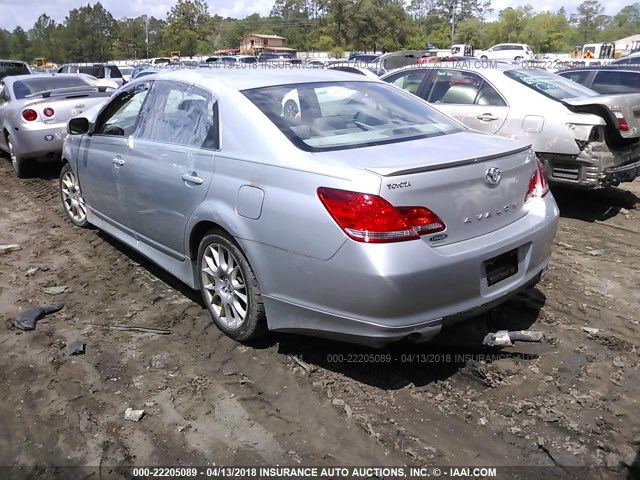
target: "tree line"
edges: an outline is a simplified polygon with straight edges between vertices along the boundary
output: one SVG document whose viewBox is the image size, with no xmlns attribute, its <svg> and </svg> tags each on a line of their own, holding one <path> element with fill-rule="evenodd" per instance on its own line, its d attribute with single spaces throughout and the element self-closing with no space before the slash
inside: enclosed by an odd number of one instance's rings
<svg viewBox="0 0 640 480">
<path fill-rule="evenodd" d="M 116 18 L 98 2 L 71 10 L 63 22 L 58 23 L 45 14 L 40 15 L 29 30 L 18 26 L 12 31 L 0 29 L 0 57 L 30 61 L 39 56 L 58 63 L 101 61 L 116 59 L 142 59 L 168 55 L 173 51 L 180 51 L 183 56 L 208 55 L 219 49 L 238 47 L 240 37 L 249 33 L 275 34 L 287 38 L 287 45 L 302 51 L 332 51 L 337 57 L 346 51 L 392 51 L 400 49 L 425 49 L 428 44 L 441 48 L 449 48 L 453 37 L 454 43 L 472 43 L 478 50 L 503 42 L 527 43 L 537 52 L 568 52 L 585 43 L 611 41 L 640 32 L 640 3 L 628 5 L 612 16 L 605 15 L 603 6 L 596 0 L 585 0 L 571 15 L 562 8 L 555 12 L 537 12 L 531 5 L 501 10 L 494 21 L 487 20 L 494 11 L 489 0 L 413 0 L 409 3 L 399 0 L 276 0 L 268 17 L 254 14 L 243 19 L 225 18 L 209 12 L 207 4 L 202 0 L 178 0 L 163 20 L 147 15 L 134 18 Z"/>
</svg>

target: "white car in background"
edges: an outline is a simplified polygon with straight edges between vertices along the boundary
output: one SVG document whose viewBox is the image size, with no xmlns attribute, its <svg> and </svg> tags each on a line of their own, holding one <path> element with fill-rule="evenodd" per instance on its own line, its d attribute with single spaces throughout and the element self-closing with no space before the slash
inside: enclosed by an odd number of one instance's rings
<svg viewBox="0 0 640 480">
<path fill-rule="evenodd" d="M 532 49 L 526 44 L 504 43 L 506 44 L 497 44 L 485 51 L 480 56 L 481 59 L 497 60 L 513 60 L 517 61 L 528 60 L 532 60 L 535 58 Z"/>
</svg>

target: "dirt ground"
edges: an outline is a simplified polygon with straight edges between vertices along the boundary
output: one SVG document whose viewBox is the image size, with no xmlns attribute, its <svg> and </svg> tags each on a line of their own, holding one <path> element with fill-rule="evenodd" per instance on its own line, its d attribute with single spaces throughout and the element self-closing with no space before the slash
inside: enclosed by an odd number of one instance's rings
<svg viewBox="0 0 640 480">
<path fill-rule="evenodd" d="M 57 194 L 58 165 L 44 168 L 39 178 L 17 180 L 6 158 L 0 161 L 0 244 L 19 244 L 23 248 L 0 256 L 0 465 L 222 465 L 320 465 L 599 466 L 611 478 L 635 478 L 631 466 L 640 464 L 640 355 L 640 182 L 596 193 L 554 191 L 562 215 L 551 267 L 540 285 L 472 323 L 487 322 L 494 330 L 530 328 L 544 332 L 545 341 L 491 351 L 472 346 L 447 346 L 444 342 L 416 346 L 396 345 L 379 350 L 290 335 L 271 335 L 258 345 L 243 346 L 225 337 L 213 326 L 199 296 L 160 269 L 97 230 L 78 230 L 66 220 Z M 25 308 L 64 301 L 65 309 L 39 322 L 34 332 L 20 332 L 10 324 Z M 117 325 L 171 330 L 168 335 L 107 328 Z M 66 346 L 79 339 L 86 343 L 86 354 L 69 357 Z M 128 407 L 146 411 L 139 423 L 123 419 Z M 377 362 L 360 362 L 369 355 L 387 355 Z M 67 287 L 55 296 L 45 290 L 50 287 Z M 464 338 L 459 329 L 451 338 Z"/>
</svg>

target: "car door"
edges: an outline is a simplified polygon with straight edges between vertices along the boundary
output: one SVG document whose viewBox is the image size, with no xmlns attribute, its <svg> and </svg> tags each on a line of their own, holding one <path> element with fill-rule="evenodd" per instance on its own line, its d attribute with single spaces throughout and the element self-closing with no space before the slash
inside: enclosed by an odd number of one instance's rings
<svg viewBox="0 0 640 480">
<path fill-rule="evenodd" d="M 213 94 L 199 87 L 175 81 L 156 81 L 141 114 L 141 122 L 135 136 L 131 160 L 126 166 L 126 175 L 123 179 L 127 201 L 132 217 L 138 240 L 174 258 L 182 259 L 186 253 L 184 247 L 186 226 L 192 212 L 204 199 L 213 175 L 215 152 L 218 147 L 219 131 L 217 105 Z"/>
<path fill-rule="evenodd" d="M 436 69 L 428 85 L 421 91 L 421 95 L 430 103 L 439 110 L 457 119 L 471 129 L 491 134 L 496 134 L 505 122 L 509 112 L 509 108 L 505 100 L 493 86 L 480 75 L 474 72 L 443 68 Z"/>
<path fill-rule="evenodd" d="M 137 125 L 139 113 L 150 88 L 150 82 L 138 84 L 120 93 L 108 103 L 98 116 L 92 133 L 83 137 L 80 144 L 78 155 L 78 172 L 85 200 L 92 213 L 120 230 L 132 235 L 132 223 L 128 212 L 130 208 L 126 205 L 122 183 L 122 175 L 130 156 L 133 133 Z"/>
</svg>

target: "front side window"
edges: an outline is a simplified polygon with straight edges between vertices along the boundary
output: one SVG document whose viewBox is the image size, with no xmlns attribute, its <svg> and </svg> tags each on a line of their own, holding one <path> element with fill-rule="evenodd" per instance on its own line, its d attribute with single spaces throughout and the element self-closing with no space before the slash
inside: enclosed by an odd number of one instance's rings
<svg viewBox="0 0 640 480">
<path fill-rule="evenodd" d="M 178 82 L 163 82 L 155 82 L 151 94 L 141 114 L 141 124 L 138 137 L 149 141 L 197 148 L 218 149 L 218 141 L 217 106 L 211 93 L 198 87 Z"/>
<path fill-rule="evenodd" d="M 583 97 L 592 97 L 600 94 L 579 84 L 561 76 L 541 69 L 532 69 L 528 70 L 520 69 L 506 70 L 504 74 L 510 78 L 550 98 L 557 100 L 569 99 Z"/>
<path fill-rule="evenodd" d="M 414 96 L 408 95 L 387 84 L 363 81 L 343 81 L 296 84 L 258 88 L 242 91 L 299 149 L 313 152 L 354 148 L 400 142 L 459 132 L 465 130 L 446 116 L 425 104 Z"/>
<path fill-rule="evenodd" d="M 146 83 L 142 83 L 121 93 L 114 99 L 109 104 L 106 108 L 100 115 L 96 124 L 95 135 L 124 136 L 128 137 L 133 134 L 136 128 L 141 108 L 149 92 L 150 84 Z"/>
</svg>

